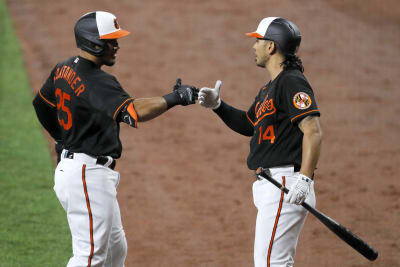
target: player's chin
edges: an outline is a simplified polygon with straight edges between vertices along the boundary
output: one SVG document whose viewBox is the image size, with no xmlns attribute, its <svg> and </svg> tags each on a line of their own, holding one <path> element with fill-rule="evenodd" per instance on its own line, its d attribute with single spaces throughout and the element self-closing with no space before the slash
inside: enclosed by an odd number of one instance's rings
<svg viewBox="0 0 400 267">
<path fill-rule="evenodd" d="M 256 64 L 258 67 L 265 68 L 266 67 L 265 63 L 256 62 Z"/>
<path fill-rule="evenodd" d="M 116 62 L 115 58 L 111 58 L 111 59 L 104 60 L 104 65 L 109 66 L 113 66 Z"/>
</svg>

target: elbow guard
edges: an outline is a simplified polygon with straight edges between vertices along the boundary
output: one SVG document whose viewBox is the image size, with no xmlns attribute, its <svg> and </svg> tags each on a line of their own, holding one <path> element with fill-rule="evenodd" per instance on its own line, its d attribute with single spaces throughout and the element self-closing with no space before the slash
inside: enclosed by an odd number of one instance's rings
<svg viewBox="0 0 400 267">
<path fill-rule="evenodd" d="M 131 100 L 121 111 L 120 116 L 120 120 L 125 123 L 131 126 L 132 127 L 137 128 L 138 117 L 133 105 L 133 103 Z"/>
</svg>

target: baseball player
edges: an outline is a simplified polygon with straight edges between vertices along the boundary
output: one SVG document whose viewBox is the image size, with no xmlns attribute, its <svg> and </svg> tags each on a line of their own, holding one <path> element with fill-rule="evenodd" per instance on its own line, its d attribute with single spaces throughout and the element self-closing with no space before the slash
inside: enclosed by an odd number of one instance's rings
<svg viewBox="0 0 400 267">
<path fill-rule="evenodd" d="M 301 41 L 301 35 L 297 26 L 287 19 L 276 17 L 267 17 L 260 22 L 256 31 L 246 35 L 257 38 L 254 47 L 257 66 L 267 69 L 271 79 L 268 83 L 261 88 L 253 103 L 247 112 L 235 108 L 222 101 L 220 97 L 221 81 L 217 81 L 215 88 L 201 88 L 199 95 L 199 104 L 207 108 L 211 108 L 224 122 L 231 129 L 243 135 L 251 137 L 250 144 L 250 151 L 247 161 L 249 169 L 268 168 L 275 179 L 291 190 L 286 197 L 283 192 L 264 179 L 255 181 L 253 185 L 253 200 L 258 211 L 256 222 L 254 250 L 254 262 L 256 267 L 284 267 L 293 266 L 296 247 L 299 235 L 305 221 L 307 213 L 300 205 L 305 201 L 312 206 L 316 206 L 313 185 L 314 172 L 319 158 L 321 142 L 321 129 L 319 121 L 319 112 L 312 88 L 303 74 L 303 67 L 301 61 L 296 54 Z"/>
<path fill-rule="evenodd" d="M 113 66 L 116 60 L 116 54 L 119 49 L 118 39 L 129 34 L 126 30 L 121 29 L 114 14 L 98 11 L 88 13 L 79 18 L 74 29 L 77 46 L 80 50 L 80 54 L 57 64 L 35 98 L 33 104 L 39 120 L 43 126 L 57 142 L 57 147 L 63 147 L 55 173 L 55 182 L 54 189 L 58 198 L 66 213 L 72 237 L 73 255 L 69 260 L 68 267 L 83 266 L 104 266 L 123 267 L 127 252 L 127 243 L 122 225 L 116 190 L 120 179 L 119 173 L 114 170 L 116 161 L 121 155 L 122 147 L 119 135 L 120 128 L 119 123 L 123 122 L 135 128 L 137 123 L 153 119 L 174 106 L 194 104 L 199 90 L 194 87 L 181 84 L 179 78 L 172 92 L 162 97 L 143 98 L 135 99 L 125 92 L 115 77 L 101 70 L 102 65 Z"/>
</svg>

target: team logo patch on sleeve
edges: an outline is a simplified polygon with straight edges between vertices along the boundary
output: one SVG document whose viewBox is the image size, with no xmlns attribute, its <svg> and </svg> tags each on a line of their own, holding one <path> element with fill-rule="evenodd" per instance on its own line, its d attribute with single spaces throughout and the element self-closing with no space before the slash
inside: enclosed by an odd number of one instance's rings
<svg viewBox="0 0 400 267">
<path fill-rule="evenodd" d="M 309 95 L 303 92 L 298 92 L 293 98 L 293 103 L 296 108 L 304 110 L 305 109 L 309 108 L 311 105 L 312 101 Z"/>
</svg>

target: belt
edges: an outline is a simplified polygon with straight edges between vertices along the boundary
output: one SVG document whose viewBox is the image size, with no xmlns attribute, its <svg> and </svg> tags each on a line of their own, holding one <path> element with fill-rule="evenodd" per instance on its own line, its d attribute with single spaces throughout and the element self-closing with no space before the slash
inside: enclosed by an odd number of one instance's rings
<svg viewBox="0 0 400 267">
<path fill-rule="evenodd" d="M 275 173 L 287 172 L 289 167 L 289 169 L 293 168 L 293 172 L 299 172 L 300 170 L 300 166 L 296 166 L 290 165 L 288 166 L 277 167 L 269 168 L 263 168 L 265 169 L 269 169 L 269 172 L 273 175 Z M 255 175 L 256 179 L 259 180 L 263 180 L 257 176 L 259 175 Z M 314 180 L 314 172 L 313 174 L 310 180 Z"/>
<path fill-rule="evenodd" d="M 63 158 L 67 158 L 71 159 L 78 158 L 85 162 L 89 162 L 104 166 L 114 170 L 116 165 L 116 160 L 109 156 L 106 156 L 92 157 L 88 155 L 81 153 L 76 153 L 64 150 L 63 153 Z"/>
<path fill-rule="evenodd" d="M 279 173 L 287 173 L 285 174 L 299 172 L 301 167 L 300 166 L 292 165 L 287 165 L 285 166 L 280 166 L 268 168 L 263 168 L 265 169 L 269 169 L 270 174 L 273 175 Z M 257 180 L 263 180 L 257 176 L 259 175 L 257 175 L 255 176 Z"/>
</svg>

